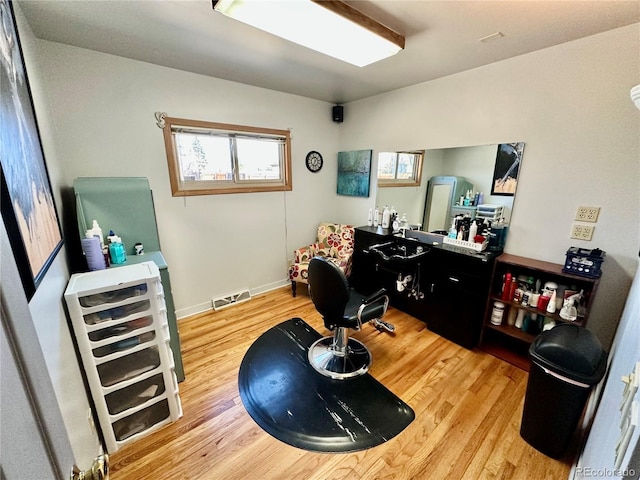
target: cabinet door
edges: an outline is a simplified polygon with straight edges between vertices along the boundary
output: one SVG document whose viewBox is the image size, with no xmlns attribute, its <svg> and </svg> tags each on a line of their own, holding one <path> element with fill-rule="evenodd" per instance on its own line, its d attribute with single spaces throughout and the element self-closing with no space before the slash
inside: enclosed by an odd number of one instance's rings
<svg viewBox="0 0 640 480">
<path fill-rule="evenodd" d="M 486 299 L 486 295 L 483 289 L 478 288 L 482 278 L 457 269 L 445 269 L 434 284 L 433 291 L 430 297 L 430 312 L 427 321 L 428 329 L 466 348 L 472 348 L 478 345 L 481 330 Z"/>
<path fill-rule="evenodd" d="M 390 236 L 370 231 L 374 227 L 359 227 L 355 229 L 354 248 L 354 252 L 352 258 L 352 271 L 349 279 L 351 286 L 359 292 L 366 295 L 372 293 L 383 286 L 387 287 L 377 273 L 376 264 L 376 260 L 372 254 L 364 253 L 368 248 L 373 245 L 389 241 Z"/>
</svg>

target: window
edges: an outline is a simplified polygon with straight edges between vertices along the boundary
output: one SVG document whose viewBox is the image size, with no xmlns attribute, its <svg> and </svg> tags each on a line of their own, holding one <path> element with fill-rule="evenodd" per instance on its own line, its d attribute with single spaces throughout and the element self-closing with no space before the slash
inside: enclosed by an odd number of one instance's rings
<svg viewBox="0 0 640 480">
<path fill-rule="evenodd" d="M 180 196 L 292 190 L 291 178 L 290 131 L 189 120 L 165 117 L 164 135 L 172 192 L 173 196 Z"/>
<path fill-rule="evenodd" d="M 421 181 L 422 163 L 424 151 L 413 151 L 409 152 L 380 152 L 378 155 L 378 170 L 377 174 L 378 184 L 380 187 L 419 186 Z"/>
</svg>

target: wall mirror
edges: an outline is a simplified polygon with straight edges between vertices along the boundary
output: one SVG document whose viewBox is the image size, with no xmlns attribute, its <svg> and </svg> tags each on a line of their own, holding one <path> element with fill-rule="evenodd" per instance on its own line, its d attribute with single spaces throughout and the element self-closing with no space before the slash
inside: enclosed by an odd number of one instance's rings
<svg viewBox="0 0 640 480">
<path fill-rule="evenodd" d="M 429 232 L 448 229 L 451 224 L 451 217 L 458 213 L 465 213 L 465 208 L 458 208 L 460 192 L 470 188 L 475 192 L 482 192 L 484 197 L 483 203 L 502 206 L 504 219 L 509 222 L 512 214 L 517 185 L 518 175 L 524 148 L 524 142 L 507 143 L 425 150 L 422 165 L 422 180 L 420 185 L 405 187 L 383 186 L 378 184 L 376 203 L 381 209 L 385 205 L 394 206 L 399 215 L 406 214 L 410 224 L 421 224 L 421 229 Z M 474 212 L 472 208 L 467 210 L 470 214 Z"/>
</svg>

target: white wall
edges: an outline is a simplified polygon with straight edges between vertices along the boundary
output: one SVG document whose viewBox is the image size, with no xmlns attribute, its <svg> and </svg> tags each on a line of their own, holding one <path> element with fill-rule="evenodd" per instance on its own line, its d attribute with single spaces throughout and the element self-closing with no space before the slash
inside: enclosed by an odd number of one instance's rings
<svg viewBox="0 0 640 480">
<path fill-rule="evenodd" d="M 93 459 L 101 450 L 99 439 L 91 423 L 90 408 L 63 305 L 63 294 L 69 279 L 69 271 L 67 265 L 66 247 L 64 245 L 53 262 L 34 296 L 29 303 L 29 308 L 47 367 L 69 437 L 77 465 L 83 469 L 89 468 Z M 62 180 L 61 164 L 55 148 L 53 126 L 46 105 L 46 95 L 43 91 L 42 73 L 39 67 L 35 38 L 18 5 L 13 3 L 22 48 L 27 68 L 27 73 L 36 110 L 38 124 L 55 201 L 62 221 L 60 188 Z"/>
<path fill-rule="evenodd" d="M 625 387 L 622 378 L 631 375 L 640 359 L 640 299 L 640 271 L 638 271 L 633 282 L 613 344 L 607 374 L 603 383 L 596 388 L 602 396 L 594 395 L 590 402 L 599 398 L 599 405 L 594 417 L 589 416 L 589 406 L 584 424 L 589 420 L 593 420 L 587 440 L 577 462 L 577 468 L 574 468 L 575 478 L 594 478 L 596 471 L 605 472 L 608 478 L 638 478 L 640 465 L 638 457 L 640 453 L 640 429 L 636 426 L 631 437 L 625 454 L 620 456 L 620 462 L 616 469 L 616 454 L 619 440 L 622 435 L 622 426 L 627 424 L 622 417 L 621 406 L 623 402 Z M 632 398 L 636 402 L 640 402 L 640 391 Z M 600 473 L 601 479 L 606 476 Z"/>
<path fill-rule="evenodd" d="M 41 68 L 46 76 L 50 109 L 55 120 L 57 147 L 66 184 L 70 186 L 77 176 L 148 176 L 153 191 L 162 250 L 169 266 L 177 312 L 181 316 L 210 308 L 212 297 L 248 288 L 256 292 L 283 285 L 286 279 L 288 262 L 294 249 L 313 242 L 318 221 L 346 221 L 350 219 L 338 212 L 336 194 L 338 127 L 331 119 L 331 104 L 195 74 L 40 40 Z M 184 198 L 171 196 L 162 131 L 155 125 L 155 111 L 163 111 L 174 117 L 292 130 L 293 192 L 201 196 Z M 319 150 L 325 157 L 325 167 L 318 173 L 308 173 L 303 160 L 309 150 Z M 118 228 L 102 224 L 103 229 Z"/>
<path fill-rule="evenodd" d="M 639 246 L 640 204 L 640 114 L 629 98 L 630 87 L 640 83 L 640 24 L 626 27 L 429 82 L 345 105 L 345 121 L 340 131 L 340 148 L 344 150 L 372 148 L 374 152 L 402 149 L 425 149 L 518 141 L 526 142 L 509 236 L 506 247 L 508 253 L 564 264 L 566 250 L 572 245 L 606 250 L 607 258 L 589 326 L 607 345 L 611 341 L 635 268 Z M 578 205 L 602 206 L 592 242 L 570 240 L 569 231 Z M 358 210 L 366 211 L 375 201 L 369 198 Z"/>
</svg>

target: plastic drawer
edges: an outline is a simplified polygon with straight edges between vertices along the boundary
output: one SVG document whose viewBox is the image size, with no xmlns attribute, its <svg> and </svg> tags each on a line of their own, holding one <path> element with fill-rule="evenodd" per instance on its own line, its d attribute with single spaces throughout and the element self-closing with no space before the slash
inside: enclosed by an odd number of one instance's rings
<svg viewBox="0 0 640 480">
<path fill-rule="evenodd" d="M 147 293 L 148 287 L 146 283 L 132 286 L 117 290 L 112 290 L 100 293 L 85 296 L 79 298 L 79 302 L 82 307 L 88 308 L 106 304 L 120 302 L 130 298 L 144 295 Z"/>
<path fill-rule="evenodd" d="M 108 387 L 123 381 L 131 379 L 160 366 L 161 362 L 157 345 L 139 351 L 104 363 L 97 366 L 100 382 L 103 387 Z"/>
<path fill-rule="evenodd" d="M 153 341 L 156 337 L 156 331 L 150 331 L 144 333 L 120 340 L 116 341 L 112 343 L 95 348 L 92 351 L 94 357 L 101 358 L 114 353 L 126 351 L 139 345 Z"/>
<path fill-rule="evenodd" d="M 89 340 L 95 342 L 118 336 L 122 336 L 143 328 L 151 326 L 154 320 L 152 316 L 145 316 L 121 324 L 94 331 L 88 333 Z"/>
<path fill-rule="evenodd" d="M 113 429 L 116 441 L 122 441 L 138 433 L 144 432 L 154 425 L 170 417 L 170 412 L 167 398 L 158 402 L 113 423 Z"/>
<path fill-rule="evenodd" d="M 93 325 L 108 321 L 121 319 L 131 315 L 149 310 L 151 306 L 150 300 L 145 300 L 143 301 L 137 302 L 126 305 L 115 307 L 84 315 L 84 322 L 88 325 Z"/>
<path fill-rule="evenodd" d="M 105 398 L 109 414 L 116 415 L 129 409 L 137 407 L 158 396 L 162 395 L 165 391 L 165 386 L 163 373 L 159 373 L 146 379 L 123 388 L 106 395 Z"/>
</svg>

